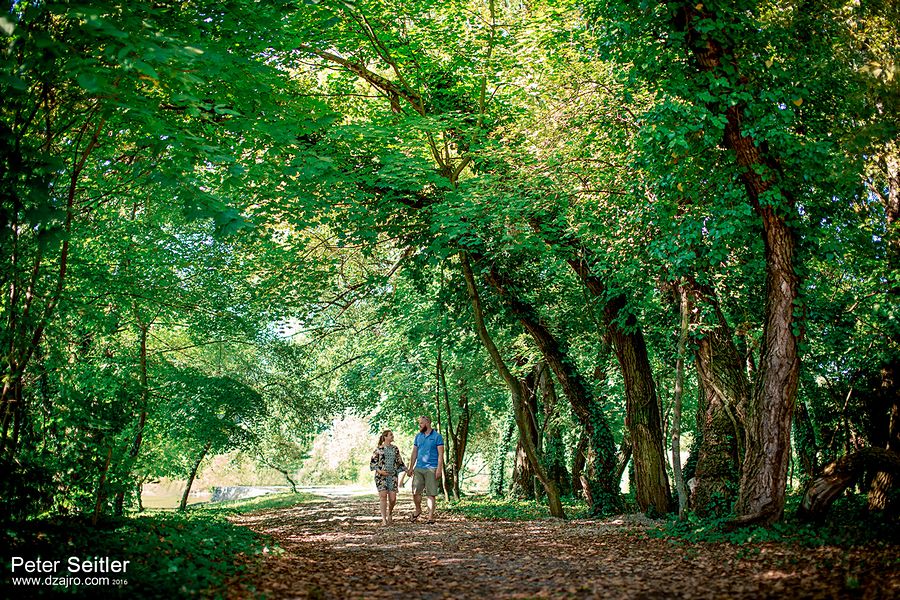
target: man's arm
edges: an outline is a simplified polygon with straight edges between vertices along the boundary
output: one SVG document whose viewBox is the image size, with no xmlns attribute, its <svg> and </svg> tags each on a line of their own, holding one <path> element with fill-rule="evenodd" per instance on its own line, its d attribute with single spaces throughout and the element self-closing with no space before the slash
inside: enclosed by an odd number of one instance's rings
<svg viewBox="0 0 900 600">
<path fill-rule="evenodd" d="M 438 465 L 435 474 L 436 479 L 440 480 L 442 474 L 444 462 L 444 446 L 442 445 L 437 446 L 438 454 Z"/>
<path fill-rule="evenodd" d="M 418 451 L 418 449 L 414 444 L 409 464 L 407 468 L 407 475 L 410 476 L 412 475 L 416 462 Z"/>
</svg>

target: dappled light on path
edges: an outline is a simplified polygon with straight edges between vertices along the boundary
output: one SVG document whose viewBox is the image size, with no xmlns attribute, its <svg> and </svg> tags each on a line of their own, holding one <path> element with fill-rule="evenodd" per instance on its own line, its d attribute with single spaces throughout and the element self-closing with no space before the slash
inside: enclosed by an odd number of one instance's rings
<svg viewBox="0 0 900 600">
<path fill-rule="evenodd" d="M 653 522 L 636 514 L 603 520 L 475 521 L 440 512 L 434 525 L 408 522 L 413 506 L 407 497 L 398 503 L 394 525 L 381 527 L 375 497 L 335 497 L 298 506 L 235 517 L 235 522 L 274 537 L 282 550 L 266 556 L 247 580 L 234 584 L 232 596 L 251 597 L 254 589 L 275 598 L 779 598 L 784 597 L 827 598 L 851 596 L 861 598 L 900 597 L 900 567 L 873 548 L 855 550 L 759 545 L 750 548 L 719 544 L 685 544 L 647 537 L 644 533 Z M 876 565 L 894 564 L 886 570 Z"/>
</svg>

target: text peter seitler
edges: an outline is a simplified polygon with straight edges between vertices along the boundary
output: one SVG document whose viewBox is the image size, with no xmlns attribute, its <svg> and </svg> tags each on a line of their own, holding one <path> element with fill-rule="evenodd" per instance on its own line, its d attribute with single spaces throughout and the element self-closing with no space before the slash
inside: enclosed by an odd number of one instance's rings
<svg viewBox="0 0 900 600">
<path fill-rule="evenodd" d="M 70 574 L 113 574 L 126 573 L 130 561 L 114 559 L 107 557 L 100 557 L 82 558 L 75 556 L 70 556 L 65 562 L 65 569 Z M 11 570 L 13 574 L 33 574 L 37 573 L 54 574 L 60 572 L 60 566 L 63 561 L 62 559 L 50 560 L 43 560 L 39 557 L 33 560 L 14 556 L 11 560 Z"/>
</svg>

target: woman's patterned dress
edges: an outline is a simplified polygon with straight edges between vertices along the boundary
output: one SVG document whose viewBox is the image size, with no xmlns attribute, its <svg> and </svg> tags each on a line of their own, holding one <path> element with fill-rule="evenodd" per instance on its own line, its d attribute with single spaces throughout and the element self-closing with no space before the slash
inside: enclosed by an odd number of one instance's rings
<svg viewBox="0 0 900 600">
<path fill-rule="evenodd" d="M 370 466 L 370 471 L 382 470 L 387 471 L 388 475 L 375 474 L 375 481 L 378 492 L 383 491 L 396 492 L 398 488 L 397 473 L 406 469 L 398 448 L 392 444 L 387 446 L 378 447 L 373 454 L 371 459 Z"/>
</svg>

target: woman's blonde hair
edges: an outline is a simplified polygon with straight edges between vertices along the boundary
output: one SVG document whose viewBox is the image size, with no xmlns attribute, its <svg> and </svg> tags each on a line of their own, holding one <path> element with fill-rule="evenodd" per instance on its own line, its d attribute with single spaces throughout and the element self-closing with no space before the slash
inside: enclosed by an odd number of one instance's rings
<svg viewBox="0 0 900 600">
<path fill-rule="evenodd" d="M 392 433 L 392 431 L 388 429 L 389 430 L 384 430 L 381 434 L 378 443 L 378 447 L 382 446 L 387 435 Z"/>
</svg>

